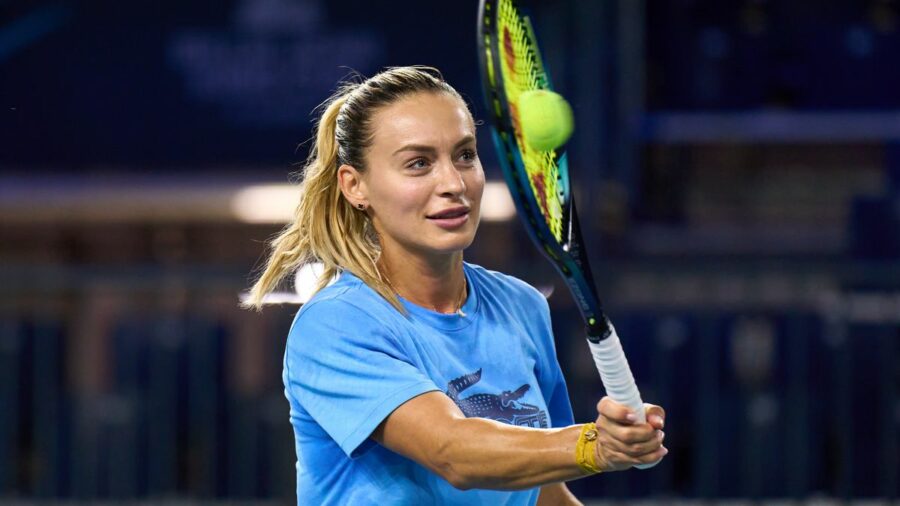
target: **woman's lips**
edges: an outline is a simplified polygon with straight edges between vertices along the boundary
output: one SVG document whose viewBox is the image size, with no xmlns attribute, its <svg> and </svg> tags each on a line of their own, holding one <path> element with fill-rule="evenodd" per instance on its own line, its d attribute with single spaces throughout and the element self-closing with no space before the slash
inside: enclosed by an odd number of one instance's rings
<svg viewBox="0 0 900 506">
<path fill-rule="evenodd" d="M 427 218 L 440 227 L 446 229 L 455 229 L 460 227 L 468 221 L 469 217 L 469 211 L 465 211 L 463 214 L 454 216 L 452 214 L 448 217 L 429 217 Z M 447 214 L 446 212 L 441 214 Z"/>
</svg>

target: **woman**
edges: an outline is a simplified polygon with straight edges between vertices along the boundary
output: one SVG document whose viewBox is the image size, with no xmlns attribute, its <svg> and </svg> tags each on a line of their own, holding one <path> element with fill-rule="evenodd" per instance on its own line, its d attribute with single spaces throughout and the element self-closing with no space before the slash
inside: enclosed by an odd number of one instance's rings
<svg viewBox="0 0 900 506">
<path fill-rule="evenodd" d="M 251 303 L 258 308 L 264 296 L 285 276 L 306 262 L 320 261 L 326 268 L 316 295 L 297 313 L 288 338 L 283 375 L 296 440 L 298 503 L 303 504 L 579 504 L 563 483 L 596 472 L 624 469 L 636 464 L 658 461 L 667 451 L 661 444 L 664 412 L 656 406 L 648 407 L 648 424 L 634 424 L 628 410 L 604 397 L 595 423 L 574 426 L 567 391 L 555 354 L 547 303 L 538 291 L 518 279 L 463 262 L 463 250 L 472 243 L 478 224 L 484 177 L 476 149 L 475 123 L 464 101 L 436 70 L 426 67 L 391 68 L 363 82 L 344 84 L 329 101 L 317 125 L 316 142 L 305 168 L 295 220 L 273 241 L 270 259 L 252 291 Z M 337 282 L 324 287 L 337 274 Z"/>
</svg>

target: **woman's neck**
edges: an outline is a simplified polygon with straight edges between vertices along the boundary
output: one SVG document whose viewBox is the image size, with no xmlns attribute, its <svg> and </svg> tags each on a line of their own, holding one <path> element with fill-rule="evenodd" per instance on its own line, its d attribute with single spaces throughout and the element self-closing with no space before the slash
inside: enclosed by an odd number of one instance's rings
<svg viewBox="0 0 900 506">
<path fill-rule="evenodd" d="M 462 264 L 463 258 L 462 251 L 444 257 L 429 259 L 407 254 L 400 254 L 383 251 L 378 263 L 382 273 L 397 294 L 412 303 L 443 313 L 457 312 L 466 300 L 465 277 Z"/>
</svg>

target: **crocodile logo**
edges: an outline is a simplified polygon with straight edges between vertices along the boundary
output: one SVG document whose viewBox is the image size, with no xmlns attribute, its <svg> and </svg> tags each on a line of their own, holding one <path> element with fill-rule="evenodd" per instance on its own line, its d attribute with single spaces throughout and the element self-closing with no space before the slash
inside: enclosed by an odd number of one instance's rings
<svg viewBox="0 0 900 506">
<path fill-rule="evenodd" d="M 467 417 L 479 417 L 492 419 L 514 425 L 538 428 L 548 428 L 546 413 L 537 406 L 520 402 L 519 401 L 531 387 L 527 383 L 512 391 L 504 391 L 498 395 L 482 393 L 460 398 L 460 393 L 481 381 L 482 369 L 478 370 L 450 381 L 446 393 L 456 404 Z"/>
</svg>

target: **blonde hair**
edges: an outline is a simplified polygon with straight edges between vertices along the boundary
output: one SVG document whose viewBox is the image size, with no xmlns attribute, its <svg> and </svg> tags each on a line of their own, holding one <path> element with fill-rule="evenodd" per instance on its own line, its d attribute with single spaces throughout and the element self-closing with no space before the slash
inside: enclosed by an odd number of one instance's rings
<svg viewBox="0 0 900 506">
<path fill-rule="evenodd" d="M 401 312 L 406 313 L 396 294 L 377 266 L 380 250 L 378 238 L 367 214 L 354 208 L 344 197 L 338 184 L 337 169 L 344 164 L 351 165 L 360 172 L 366 171 L 365 154 L 373 141 L 372 118 L 377 109 L 387 106 L 406 96 L 419 92 L 448 93 L 465 103 L 461 96 L 445 81 L 438 69 L 422 66 L 389 68 L 362 82 L 342 82 L 332 96 L 322 104 L 325 108 L 315 127 L 314 142 L 301 174 L 300 191 L 301 196 L 292 221 L 269 244 L 270 253 L 262 271 L 252 287 L 244 306 L 260 310 L 264 296 L 271 291 L 288 275 L 307 263 L 321 262 L 325 269 L 318 280 L 316 291 L 323 289 L 333 277 L 344 270 L 353 273 Z"/>
</svg>

